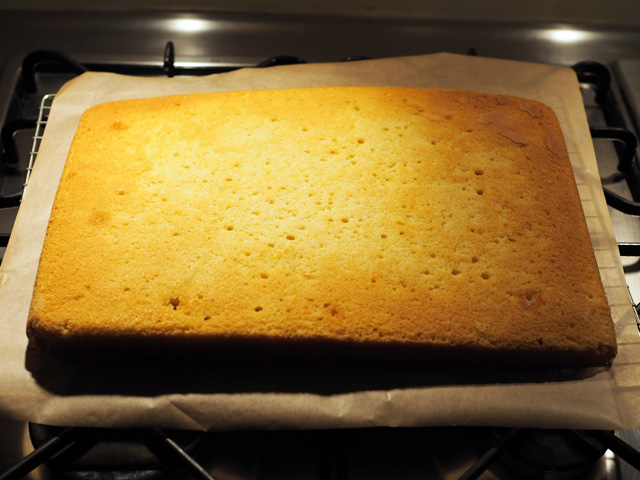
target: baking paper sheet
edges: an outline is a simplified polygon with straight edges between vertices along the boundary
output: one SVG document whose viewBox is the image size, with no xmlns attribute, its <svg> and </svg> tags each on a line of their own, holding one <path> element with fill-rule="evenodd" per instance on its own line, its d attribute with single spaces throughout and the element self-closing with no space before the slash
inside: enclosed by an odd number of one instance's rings
<svg viewBox="0 0 640 480">
<path fill-rule="evenodd" d="M 301 65 L 242 70 L 205 77 L 142 78 L 103 73 L 86 73 L 67 84 L 55 99 L 38 158 L 11 237 L 0 272 L 0 414 L 12 419 L 56 425 L 112 427 L 163 427 L 212 430 L 251 428 L 339 428 L 343 427 L 481 425 L 597 429 L 627 429 L 640 427 L 640 341 L 602 191 L 578 82 L 572 69 L 450 54 L 431 55 L 333 64 Z M 619 344 L 619 355 L 611 368 L 577 370 L 500 368 L 472 365 L 427 366 L 414 364 L 276 363 L 225 363 L 179 359 L 151 360 L 129 363 L 117 360 L 78 364 L 45 357 L 29 347 L 24 329 L 40 252 L 56 188 L 78 120 L 87 107 L 110 100 L 194 92 L 316 86 L 324 85 L 372 85 L 422 87 L 448 87 L 514 95 L 538 100 L 554 108 L 563 129 L 608 298 L 612 308 Z M 460 320 L 464 321 L 464 299 L 460 299 Z"/>
</svg>

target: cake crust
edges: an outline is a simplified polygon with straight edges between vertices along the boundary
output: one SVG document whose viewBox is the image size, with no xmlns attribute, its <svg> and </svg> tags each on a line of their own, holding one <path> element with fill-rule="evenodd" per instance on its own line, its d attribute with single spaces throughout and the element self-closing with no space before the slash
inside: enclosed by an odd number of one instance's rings
<svg viewBox="0 0 640 480">
<path fill-rule="evenodd" d="M 71 147 L 55 200 L 40 261 L 27 327 L 28 336 L 53 353 L 118 348 L 128 351 L 175 349 L 221 355 L 418 358 L 521 363 L 527 365 L 586 366 L 610 364 L 617 351 L 614 329 L 561 130 L 553 111 L 539 102 L 514 97 L 456 90 L 367 87 L 323 87 L 315 88 L 214 93 L 119 101 L 94 106 L 83 114 Z"/>
</svg>

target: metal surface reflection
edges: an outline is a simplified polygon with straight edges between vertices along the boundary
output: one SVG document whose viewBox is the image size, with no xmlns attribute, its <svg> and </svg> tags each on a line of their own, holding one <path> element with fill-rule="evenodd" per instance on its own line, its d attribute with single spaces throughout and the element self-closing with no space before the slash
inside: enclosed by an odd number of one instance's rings
<svg viewBox="0 0 640 480">
<path fill-rule="evenodd" d="M 562 28 L 558 29 L 555 29 L 542 32 L 545 37 L 554 42 L 565 44 L 570 44 L 591 41 L 595 40 L 595 34 L 591 32 L 569 28 Z"/>
<path fill-rule="evenodd" d="M 175 32 L 189 34 L 196 34 L 202 32 L 210 31 L 216 29 L 216 22 L 212 20 L 208 20 L 199 18 L 191 18 L 187 17 L 185 18 L 176 18 L 165 20 L 164 24 L 164 29 L 168 32 Z"/>
</svg>

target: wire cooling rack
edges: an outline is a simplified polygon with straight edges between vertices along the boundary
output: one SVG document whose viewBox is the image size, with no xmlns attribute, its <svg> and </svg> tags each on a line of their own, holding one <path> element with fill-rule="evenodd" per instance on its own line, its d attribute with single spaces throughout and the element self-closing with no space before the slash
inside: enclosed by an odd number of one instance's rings
<svg viewBox="0 0 640 480">
<path fill-rule="evenodd" d="M 29 160 L 26 172 L 24 187 L 26 189 L 38 153 L 52 105 L 55 95 L 56 94 L 48 94 L 43 96 L 40 106 L 38 118 L 36 124 L 36 128 L 31 149 L 29 153 Z"/>
</svg>

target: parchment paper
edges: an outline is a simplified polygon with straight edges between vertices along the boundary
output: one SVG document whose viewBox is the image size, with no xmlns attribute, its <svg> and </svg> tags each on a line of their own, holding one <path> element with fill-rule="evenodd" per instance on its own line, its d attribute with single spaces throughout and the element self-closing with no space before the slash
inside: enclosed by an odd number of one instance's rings
<svg viewBox="0 0 640 480">
<path fill-rule="evenodd" d="M 476 425 L 568 428 L 627 429 L 640 427 L 640 341 L 602 191 L 580 91 L 574 72 L 565 68 L 448 54 L 331 64 L 303 65 L 241 70 L 207 77 L 141 78 L 89 72 L 68 83 L 56 97 L 37 161 L 0 270 L 0 414 L 13 419 L 57 425 L 115 427 L 164 427 L 211 430 L 250 428 L 338 428 L 342 427 Z M 619 355 L 611 368 L 579 370 L 496 368 L 473 365 L 424 366 L 415 364 L 363 365 L 344 363 L 216 363 L 184 359 L 152 360 L 128 363 L 117 360 L 78 364 L 44 357 L 28 347 L 25 324 L 40 251 L 55 191 L 78 120 L 85 108 L 109 100 L 195 92 L 322 85 L 372 85 L 458 88 L 515 95 L 541 101 L 555 109 L 563 129 L 604 283 L 613 313 L 619 344 Z M 460 320 L 464 321 L 465 299 L 460 299 Z"/>
</svg>

